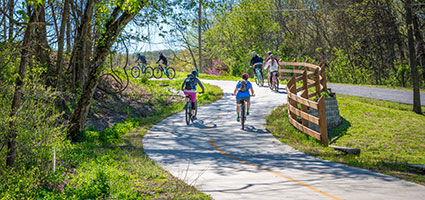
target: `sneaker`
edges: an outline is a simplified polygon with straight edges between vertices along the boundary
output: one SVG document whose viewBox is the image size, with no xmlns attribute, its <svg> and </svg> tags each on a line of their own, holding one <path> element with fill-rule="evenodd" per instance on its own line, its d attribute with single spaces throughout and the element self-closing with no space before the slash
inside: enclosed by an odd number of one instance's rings
<svg viewBox="0 0 425 200">
<path fill-rule="evenodd" d="M 237 116 L 237 122 L 240 122 L 240 118 L 241 117 Z"/>
<path fill-rule="evenodd" d="M 248 116 L 250 112 L 249 111 L 248 109 L 247 111 L 247 116 Z"/>
<path fill-rule="evenodd" d="M 197 120 L 197 117 L 195 116 L 192 117 L 193 120 Z"/>
</svg>

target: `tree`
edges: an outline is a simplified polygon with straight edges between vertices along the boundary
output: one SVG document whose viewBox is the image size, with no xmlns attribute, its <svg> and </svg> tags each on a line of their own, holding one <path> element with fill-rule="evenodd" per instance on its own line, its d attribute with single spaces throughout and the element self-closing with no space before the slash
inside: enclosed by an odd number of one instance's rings
<svg viewBox="0 0 425 200">
<path fill-rule="evenodd" d="M 123 29 L 128 23 L 129 21 L 133 19 L 140 10 L 147 3 L 144 1 L 128 1 L 125 3 L 116 3 L 110 13 L 105 19 L 105 23 L 101 30 L 101 34 L 95 43 L 93 59 L 89 63 L 89 72 L 86 80 L 84 84 L 80 98 L 70 120 L 70 124 L 68 130 L 68 137 L 72 139 L 73 142 L 77 141 L 79 132 L 83 130 L 87 115 L 91 104 L 91 100 L 98 84 L 103 65 L 111 47 Z M 89 0 L 87 4 L 89 6 L 93 3 Z M 74 60 L 74 62 L 83 62 L 79 60 Z M 90 14 L 89 10 L 86 14 Z"/>
<path fill-rule="evenodd" d="M 413 92 L 413 111 L 419 114 L 421 114 L 422 113 L 421 108 L 419 84 L 419 75 L 417 69 L 416 58 L 415 43 L 413 35 L 413 25 L 412 8 L 412 4 L 411 0 L 406 0 L 405 2 L 406 16 L 406 23 L 408 31 L 408 43 L 409 49 L 410 65 L 412 78 Z"/>
<path fill-rule="evenodd" d="M 33 50 L 33 43 L 32 38 L 34 34 L 33 32 L 37 23 L 36 23 L 39 19 L 39 15 L 41 10 L 40 7 L 37 9 L 32 5 L 28 5 L 28 14 L 30 17 L 26 29 L 22 43 L 21 54 L 21 60 L 19 65 L 18 76 L 16 79 L 14 95 L 13 97 L 11 111 L 9 117 L 10 117 L 9 130 L 7 140 L 7 145 L 8 149 L 7 153 L 6 166 L 13 167 L 15 163 L 16 141 L 17 133 L 15 117 L 21 104 L 23 92 L 22 91 L 23 88 L 27 65 L 29 64 Z"/>
</svg>

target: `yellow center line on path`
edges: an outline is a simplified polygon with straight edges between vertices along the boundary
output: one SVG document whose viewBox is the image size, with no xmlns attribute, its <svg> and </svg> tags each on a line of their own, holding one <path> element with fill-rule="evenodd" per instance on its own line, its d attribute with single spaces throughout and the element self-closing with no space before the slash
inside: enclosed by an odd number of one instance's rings
<svg viewBox="0 0 425 200">
<path fill-rule="evenodd" d="M 222 114 L 217 117 L 220 118 L 225 115 L 223 114 Z"/>
<path fill-rule="evenodd" d="M 262 167 L 248 162 L 242 160 L 225 152 L 219 148 L 218 148 L 214 142 L 210 137 L 209 140 L 213 147 L 220 152 L 225 155 L 233 159 L 243 163 L 271 173 L 281 177 L 289 180 L 296 183 L 306 187 L 318 193 L 326 196 L 336 200 L 342 200 L 339 198 L 335 197 L 331 195 L 321 191 L 309 185 L 297 180 L 281 174 L 277 172 Z"/>
</svg>

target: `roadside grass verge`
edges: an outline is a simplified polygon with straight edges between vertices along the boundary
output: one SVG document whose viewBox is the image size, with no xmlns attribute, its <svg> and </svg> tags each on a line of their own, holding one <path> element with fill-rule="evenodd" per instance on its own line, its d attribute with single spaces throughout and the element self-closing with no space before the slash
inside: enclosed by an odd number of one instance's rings
<svg viewBox="0 0 425 200">
<path fill-rule="evenodd" d="M 286 105 L 278 107 L 267 118 L 267 128 L 280 141 L 308 154 L 323 159 L 342 163 L 356 167 L 363 168 L 393 176 L 410 181 L 425 185 L 425 176 L 424 172 L 408 166 L 406 164 L 414 164 L 425 165 L 425 159 L 425 116 L 417 114 L 411 111 L 411 106 L 397 103 L 344 95 L 338 95 L 337 98 L 341 116 L 343 117 L 343 124 L 335 129 L 329 131 L 330 141 L 333 145 L 346 147 L 361 148 L 361 156 L 345 154 L 337 151 L 329 147 L 322 147 L 318 141 L 312 137 L 308 136 L 295 128 L 288 122 L 288 114 Z"/>
<path fill-rule="evenodd" d="M 193 187 L 174 177 L 147 157 L 143 149 L 143 137 L 152 126 L 170 116 L 183 110 L 184 102 L 182 97 L 175 93 L 184 78 L 180 78 L 173 80 L 159 80 L 155 81 L 140 79 L 131 79 L 132 83 L 138 86 L 151 95 L 150 102 L 155 109 L 144 118 L 130 118 L 122 123 L 116 123 L 112 127 L 100 131 L 88 126 L 82 134 L 83 142 L 74 144 L 66 143 L 66 152 L 59 152 L 58 157 L 63 158 L 60 162 L 57 172 L 46 177 L 42 187 L 38 188 L 35 196 L 26 197 L 30 199 L 157 199 L 211 199 L 208 195 L 201 193 Z M 208 104 L 221 98 L 224 94 L 220 88 L 205 83 L 206 93 L 199 95 L 200 105 Z M 168 101 L 173 97 L 174 101 Z"/>
</svg>

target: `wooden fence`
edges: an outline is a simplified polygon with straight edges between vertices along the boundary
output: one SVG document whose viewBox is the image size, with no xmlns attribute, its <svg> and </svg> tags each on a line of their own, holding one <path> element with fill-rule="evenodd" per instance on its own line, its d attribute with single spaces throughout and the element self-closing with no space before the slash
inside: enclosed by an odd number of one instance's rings
<svg viewBox="0 0 425 200">
<path fill-rule="evenodd" d="M 288 114 L 290 123 L 298 129 L 307 134 L 314 137 L 319 140 L 320 140 L 322 145 L 328 146 L 328 138 L 326 116 L 324 96 L 321 96 L 321 93 L 327 90 L 326 78 L 325 73 L 325 69 L 323 65 L 319 66 L 305 62 L 282 62 L 279 71 L 280 75 L 280 79 L 285 79 L 289 80 L 286 90 L 287 90 L 288 104 Z M 318 132 L 309 128 L 309 122 L 316 124 L 319 126 L 320 131 Z M 318 117 L 309 114 L 309 109 L 316 109 L 318 112 Z M 309 99 L 316 96 L 320 96 L 317 102 L 316 102 Z M 294 75 L 285 77 L 284 75 L 289 73 Z M 302 83 L 302 87 L 297 87 L 297 83 Z"/>
</svg>

